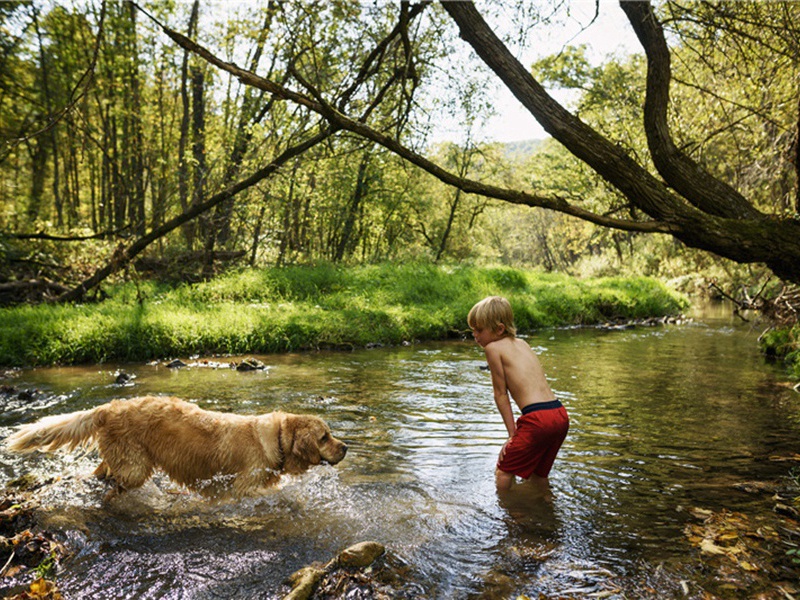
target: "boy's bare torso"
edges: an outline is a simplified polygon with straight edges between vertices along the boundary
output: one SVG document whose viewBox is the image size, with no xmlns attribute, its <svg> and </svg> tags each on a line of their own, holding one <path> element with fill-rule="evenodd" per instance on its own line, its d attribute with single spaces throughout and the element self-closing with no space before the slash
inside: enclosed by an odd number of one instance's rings
<svg viewBox="0 0 800 600">
<path fill-rule="evenodd" d="M 531 404 L 551 401 L 556 398 L 546 379 L 543 369 L 537 356 L 526 342 L 520 338 L 504 337 L 491 342 L 484 348 L 491 363 L 494 354 L 499 359 L 503 372 L 503 376 L 507 390 L 520 409 Z"/>
</svg>

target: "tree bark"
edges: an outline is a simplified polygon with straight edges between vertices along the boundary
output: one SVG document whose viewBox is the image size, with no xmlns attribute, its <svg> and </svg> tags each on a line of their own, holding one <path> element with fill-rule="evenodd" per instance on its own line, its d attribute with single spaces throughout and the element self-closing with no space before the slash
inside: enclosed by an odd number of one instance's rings
<svg viewBox="0 0 800 600">
<path fill-rule="evenodd" d="M 362 156 L 357 173 L 356 181 L 351 200 L 348 205 L 346 212 L 345 219 L 338 239 L 333 257 L 333 262 L 341 262 L 344 258 L 348 250 L 352 245 L 351 241 L 355 224 L 362 202 L 367 194 L 368 190 L 367 183 L 367 173 L 369 164 L 371 157 L 371 150 L 367 148 Z"/>
<path fill-rule="evenodd" d="M 678 149 L 671 136 L 667 118 L 669 103 L 669 89 L 671 77 L 670 55 L 663 30 L 649 2 L 641 0 L 629 0 L 620 3 L 645 51 L 648 63 L 644 114 L 645 130 L 651 155 L 658 171 L 670 186 L 695 206 L 708 214 L 728 218 L 757 218 L 763 215 L 732 187 L 710 175 L 689 157 Z"/>
<path fill-rule="evenodd" d="M 186 155 L 189 142 L 191 115 L 191 106 L 188 89 L 189 57 L 189 50 L 185 49 L 181 66 L 181 95 L 182 111 L 178 152 L 178 187 L 180 206 L 185 213 L 189 207 L 189 162 Z M 187 36 L 193 36 L 196 31 L 199 11 L 199 0 L 194 0 L 192 7 L 187 32 Z M 194 242 L 194 223 L 188 221 L 182 230 L 188 248 L 192 249 Z"/>
<path fill-rule="evenodd" d="M 142 108 L 139 76 L 139 55 L 137 43 L 136 20 L 136 10 L 133 3 L 128 3 L 128 7 L 130 26 L 128 47 L 130 54 L 127 62 L 128 72 L 126 77 L 130 94 L 125 99 L 130 105 L 128 113 L 130 133 L 130 143 L 126 144 L 130 157 L 129 163 L 131 168 L 130 174 L 131 186 L 131 191 L 128 209 L 128 219 L 136 233 L 140 235 L 145 232 L 145 175 L 144 142 L 142 119 Z"/>
</svg>

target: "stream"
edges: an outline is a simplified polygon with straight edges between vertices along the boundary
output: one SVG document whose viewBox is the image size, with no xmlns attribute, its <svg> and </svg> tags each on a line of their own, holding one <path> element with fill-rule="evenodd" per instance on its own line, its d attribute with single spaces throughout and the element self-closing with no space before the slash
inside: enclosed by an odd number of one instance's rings
<svg viewBox="0 0 800 600">
<path fill-rule="evenodd" d="M 755 513 L 771 510 L 767 497 L 738 490 L 737 482 L 785 478 L 790 465 L 769 458 L 797 452 L 800 435 L 800 396 L 790 388 L 782 366 L 768 363 L 758 352 L 757 337 L 763 328 L 734 319 L 728 307 L 707 308 L 686 324 L 611 329 L 591 328 L 544 330 L 525 337 L 539 355 L 552 386 L 570 413 L 571 429 L 550 476 L 553 500 L 550 504 L 521 493 L 500 499 L 494 488 L 494 466 L 506 433 L 495 404 L 482 350 L 470 340 L 335 352 L 256 356 L 267 368 L 243 373 L 226 366 L 233 358 L 186 358 L 187 367 L 167 368 L 165 363 L 25 369 L 6 373 L 0 384 L 31 391 L 32 399 L 10 394 L 0 398 L 0 438 L 5 438 L 15 425 L 49 415 L 85 409 L 118 398 L 155 394 L 181 396 L 204 408 L 250 414 L 279 410 L 320 415 L 350 450 L 339 466 L 317 466 L 302 476 L 288 477 L 263 497 L 214 504 L 185 491 L 160 474 L 141 488 L 103 505 L 104 487 L 90 477 L 98 458 L 91 453 L 15 456 L 0 451 L 0 485 L 29 472 L 53 481 L 41 489 L 41 525 L 60 533 L 73 553 L 61 566 L 56 583 L 66 599 L 278 599 L 288 592 L 287 576 L 314 561 L 326 562 L 347 546 L 367 539 L 383 543 L 394 573 L 393 598 L 637 597 L 653 589 L 660 598 L 738 597 L 705 562 L 684 533 L 694 507 Z M 120 369 L 135 377 L 126 384 L 114 383 Z"/>
</svg>

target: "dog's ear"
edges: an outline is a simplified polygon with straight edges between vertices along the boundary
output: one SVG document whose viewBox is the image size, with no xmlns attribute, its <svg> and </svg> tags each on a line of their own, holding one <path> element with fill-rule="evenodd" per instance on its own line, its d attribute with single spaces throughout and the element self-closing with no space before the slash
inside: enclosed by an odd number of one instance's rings
<svg viewBox="0 0 800 600">
<path fill-rule="evenodd" d="M 289 473 L 302 473 L 310 466 L 320 464 L 322 460 L 319 449 L 315 426 L 312 420 L 307 417 L 299 415 L 286 415 L 281 434 L 282 441 L 281 445 L 286 459 L 285 470 Z"/>
<path fill-rule="evenodd" d="M 319 465 L 322 459 L 320 453 L 316 428 L 310 420 L 301 416 L 298 419 L 298 426 L 295 432 L 295 437 L 292 452 L 310 465 Z"/>
</svg>

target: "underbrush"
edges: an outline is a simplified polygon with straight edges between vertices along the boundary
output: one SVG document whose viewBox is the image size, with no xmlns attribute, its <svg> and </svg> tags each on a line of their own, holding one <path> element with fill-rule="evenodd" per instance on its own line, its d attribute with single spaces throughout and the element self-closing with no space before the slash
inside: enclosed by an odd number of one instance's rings
<svg viewBox="0 0 800 600">
<path fill-rule="evenodd" d="M 771 329 L 762 335 L 759 339 L 761 350 L 767 356 L 783 361 L 785 365 L 795 379 L 800 379 L 800 325 L 796 324 L 794 326 Z"/>
<path fill-rule="evenodd" d="M 322 348 L 347 348 L 457 337 L 467 335 L 466 315 L 474 303 L 489 295 L 505 295 L 512 303 L 520 332 L 547 327 L 586 324 L 679 314 L 687 305 L 686 299 L 651 278 L 604 278 L 581 280 L 566 276 L 507 268 L 447 267 L 428 264 L 389 264 L 343 267 L 325 264 L 317 266 L 252 269 L 229 273 L 207 282 L 170 287 L 152 282 L 126 283 L 106 290 L 108 298 L 96 304 L 24 306 L 0 309 L 0 365 L 26 366 L 134 361 L 201 355 L 271 353 Z"/>
</svg>

